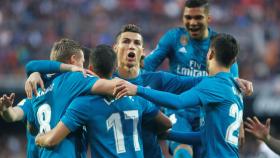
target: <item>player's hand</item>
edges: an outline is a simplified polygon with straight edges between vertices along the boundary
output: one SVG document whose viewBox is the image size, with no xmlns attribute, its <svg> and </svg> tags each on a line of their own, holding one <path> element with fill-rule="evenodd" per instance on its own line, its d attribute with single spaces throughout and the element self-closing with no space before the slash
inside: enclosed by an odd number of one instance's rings
<svg viewBox="0 0 280 158">
<path fill-rule="evenodd" d="M 239 148 L 242 148 L 244 146 L 245 142 L 245 134 L 243 121 L 240 126 L 239 135 L 238 140 L 239 144 Z"/>
<path fill-rule="evenodd" d="M 251 81 L 248 81 L 240 78 L 236 78 L 236 80 L 239 86 L 243 93 L 247 96 L 251 96 L 253 93 L 253 85 Z"/>
<path fill-rule="evenodd" d="M 44 134 L 43 133 L 39 133 L 35 138 L 35 144 L 38 146 L 43 147 L 42 139 Z"/>
<path fill-rule="evenodd" d="M 37 89 L 37 85 L 41 85 L 40 86 L 43 91 L 45 91 L 45 89 L 43 81 L 40 74 L 41 73 L 35 72 L 31 74 L 28 78 L 25 83 L 25 91 L 28 98 L 32 98 L 32 96 L 33 92 L 36 97 L 38 94 Z"/>
<path fill-rule="evenodd" d="M 265 125 L 260 122 L 257 117 L 253 117 L 253 119 L 248 117 L 246 122 L 245 123 L 245 127 L 246 125 L 245 131 L 246 131 L 250 133 L 256 137 L 256 138 L 261 140 L 263 141 L 267 141 L 269 139 L 270 135 L 269 136 L 270 128 L 270 124 L 271 120 L 270 118 L 266 120 L 266 124 Z"/>
<path fill-rule="evenodd" d="M 7 96 L 5 93 L 0 99 L 0 111 L 5 111 L 10 107 L 12 107 L 14 101 L 15 93 L 11 93 L 10 96 Z"/>
<path fill-rule="evenodd" d="M 114 95 L 116 99 L 118 99 L 125 96 L 132 96 L 136 95 L 137 90 L 137 86 L 133 84 L 130 83 L 130 82 L 123 80 L 122 80 L 117 83 L 115 88 L 114 91 L 113 95 Z"/>
</svg>

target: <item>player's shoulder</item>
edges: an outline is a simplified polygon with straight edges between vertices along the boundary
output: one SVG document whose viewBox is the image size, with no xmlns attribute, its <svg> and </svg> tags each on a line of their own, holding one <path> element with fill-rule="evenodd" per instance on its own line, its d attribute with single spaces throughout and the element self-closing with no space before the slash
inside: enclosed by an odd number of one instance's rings
<svg viewBox="0 0 280 158">
<path fill-rule="evenodd" d="M 220 79 L 215 76 L 206 76 L 208 77 L 204 77 L 200 83 L 196 86 L 198 89 L 207 90 L 205 91 L 218 90 L 215 88 L 220 86 Z"/>
<path fill-rule="evenodd" d="M 95 101 L 102 98 L 101 96 L 97 95 L 89 95 L 85 96 L 81 96 L 77 97 L 73 100 L 71 104 L 90 104 Z"/>
<path fill-rule="evenodd" d="M 167 32 L 178 33 L 185 33 L 186 31 L 187 30 L 183 27 L 181 27 L 177 26 L 179 27 L 174 27 L 168 30 Z"/>
<path fill-rule="evenodd" d="M 170 36 L 172 36 L 176 38 L 177 37 L 182 35 L 183 34 L 187 34 L 187 32 L 185 28 L 181 27 L 172 27 L 174 28 L 169 29 L 166 34 Z"/>
<path fill-rule="evenodd" d="M 76 98 L 73 100 L 68 108 L 69 109 L 81 111 L 85 112 L 88 111 L 92 111 L 96 106 L 93 105 L 97 103 L 96 101 L 100 99 L 101 97 L 102 96 L 94 95 L 90 95 L 86 96 L 80 96 Z"/>
<path fill-rule="evenodd" d="M 56 79 L 55 81 L 58 82 L 56 81 L 70 82 L 74 82 L 72 83 L 79 81 L 85 80 L 89 80 L 98 79 L 97 77 L 91 75 L 83 76 L 85 75 L 80 72 L 64 72 L 66 73 L 61 73 Z"/>
<path fill-rule="evenodd" d="M 24 106 L 32 104 L 31 103 L 31 99 L 27 98 L 25 98 L 21 100 L 17 105 L 20 106 Z"/>
</svg>

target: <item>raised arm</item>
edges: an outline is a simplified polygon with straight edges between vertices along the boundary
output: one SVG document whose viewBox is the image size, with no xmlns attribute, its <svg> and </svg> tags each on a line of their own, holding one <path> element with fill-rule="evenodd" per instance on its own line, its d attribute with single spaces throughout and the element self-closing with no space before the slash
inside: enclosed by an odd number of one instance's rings
<svg viewBox="0 0 280 158">
<path fill-rule="evenodd" d="M 93 94 L 106 95 L 113 96 L 114 89 L 119 82 L 123 81 L 124 80 L 117 78 L 115 78 L 111 80 L 103 79 L 98 79 L 93 86 L 92 85 L 91 91 Z"/>
<path fill-rule="evenodd" d="M 173 40 L 173 32 L 172 30 L 166 33 L 166 34 L 162 36 L 157 46 L 149 55 L 145 57 L 144 62 L 144 69 L 150 71 L 155 71 L 160 65 L 167 56 L 168 58 L 168 54 L 171 50 L 171 48 Z"/>
<path fill-rule="evenodd" d="M 280 140 L 279 140 L 275 138 L 270 135 L 270 124 L 271 120 L 269 119 L 266 120 L 266 124 L 262 124 L 258 119 L 257 117 L 252 117 L 254 118 L 247 118 L 247 122 L 246 120 L 245 125 L 246 126 L 245 131 L 246 131 L 250 133 L 256 137 L 256 138 L 261 140 L 264 141 L 267 146 L 273 151 L 279 155 L 280 155 Z"/>
<path fill-rule="evenodd" d="M 167 108 L 176 109 L 183 109 L 192 106 L 200 105 L 201 103 L 199 98 L 198 95 L 191 90 L 185 92 L 179 95 L 166 92 L 160 91 L 155 90 L 139 86 L 138 86 L 136 94 L 152 102 L 165 107 Z"/>
<path fill-rule="evenodd" d="M 60 62 L 48 60 L 34 60 L 29 62 L 28 62 L 25 68 L 26 70 L 27 76 L 28 76 L 34 72 L 38 72 L 42 74 L 57 73 L 61 71 L 60 67 L 62 63 Z"/>
<path fill-rule="evenodd" d="M 137 86 L 125 81 L 119 83 L 115 89 L 114 93 L 117 99 L 126 95 L 138 95 L 158 105 L 173 109 L 183 109 L 187 107 L 192 106 L 200 105 L 201 103 L 200 99 L 195 90 L 193 89 L 190 90 L 180 94 L 180 95 L 170 93 L 161 91 L 154 90 L 149 88 L 145 88 L 141 86 Z"/>
<path fill-rule="evenodd" d="M 24 117 L 24 111 L 19 107 L 18 106 L 12 107 L 13 105 L 15 95 L 13 92 L 10 96 L 4 95 L 0 98 L 0 108 L 2 113 L 1 114 L 3 119 L 8 122 L 14 122 L 22 120 Z"/>
<path fill-rule="evenodd" d="M 81 67 L 70 64 L 67 64 L 56 61 L 48 60 L 33 60 L 28 63 L 25 68 L 26 70 L 27 76 L 35 72 L 38 72 L 42 74 L 60 73 L 63 72 L 81 72 L 85 75 L 88 74 L 95 75 L 92 71 L 85 69 Z"/>
</svg>

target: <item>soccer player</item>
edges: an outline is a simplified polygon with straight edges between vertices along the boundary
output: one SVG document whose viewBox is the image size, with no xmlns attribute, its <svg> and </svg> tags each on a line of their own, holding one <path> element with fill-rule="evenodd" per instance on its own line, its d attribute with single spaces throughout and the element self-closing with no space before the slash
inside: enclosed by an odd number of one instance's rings
<svg viewBox="0 0 280 158">
<path fill-rule="evenodd" d="M 270 125 L 271 119 L 267 119 L 265 124 L 263 124 L 259 121 L 257 117 L 253 117 L 253 118 L 248 117 L 246 122 L 244 122 L 245 126 L 245 130 L 253 135 L 258 139 L 263 141 L 270 149 L 279 155 L 280 155 L 280 140 L 278 140 L 270 135 Z"/>
<path fill-rule="evenodd" d="M 143 37 L 140 29 L 138 26 L 131 24 L 125 24 L 117 35 L 116 43 L 114 45 L 115 50 L 117 54 L 117 58 L 118 62 L 117 67 L 116 76 L 122 78 L 131 82 L 135 84 L 140 85 L 154 89 L 170 92 L 178 94 L 191 88 L 197 84 L 201 81 L 202 77 L 190 77 L 174 75 L 169 73 L 163 72 L 148 72 L 142 69 L 140 69 L 139 60 L 141 61 L 141 58 L 143 54 Z M 148 123 L 143 125 L 143 134 L 145 136 L 143 140 L 144 144 L 144 153 L 145 157 L 153 158 L 153 157 L 157 158 L 162 156 L 161 151 L 157 141 L 156 133 L 153 134 L 149 129 L 153 126 Z M 245 80 L 239 79 L 239 84 L 248 96 L 252 91 L 251 86 L 250 88 L 251 83 Z"/>
<path fill-rule="evenodd" d="M 45 147 L 50 147 L 57 144 L 71 132 L 75 132 L 81 126 L 86 125 L 88 133 L 88 139 L 90 140 L 92 157 L 123 157 L 125 158 L 136 157 L 143 158 L 142 136 L 141 129 L 142 118 L 145 120 L 151 120 L 155 121 L 155 127 L 158 132 L 162 132 L 171 127 L 171 123 L 167 117 L 166 117 L 153 106 L 150 103 L 139 97 L 126 97 L 118 100 L 108 97 L 95 95 L 97 96 L 85 96 L 76 98 L 68 108 L 61 120 L 55 128 L 43 135 L 38 135 L 36 138 L 36 144 Z M 90 69 L 94 71 L 99 76 L 102 78 L 111 78 L 115 65 L 116 59 L 116 55 L 110 46 L 102 45 L 98 45 L 93 51 L 90 58 Z"/>
<path fill-rule="evenodd" d="M 157 73 L 144 73 L 145 71 L 141 70 L 139 64 L 140 57 L 143 52 L 143 38 L 140 32 L 140 29 L 135 25 L 129 24 L 124 26 L 118 34 L 116 42 L 114 46 L 116 52 L 118 57 L 117 72 L 116 70 L 115 76 L 126 79 L 134 83 L 153 88 L 161 90 L 166 90 L 174 92 L 177 91 L 178 93 L 190 88 L 196 83 L 192 81 L 192 77 L 191 79 L 170 74 L 161 72 Z M 160 148 L 157 141 L 156 132 L 153 132 L 153 125 L 149 122 L 145 122 L 143 126 L 143 131 L 144 153 L 145 157 L 153 158 L 153 157 L 157 158 L 162 156 Z M 61 70 L 56 67 L 53 61 L 37 61 L 41 64 L 33 64 L 29 65 L 30 69 L 39 69 L 36 67 L 43 65 L 48 65 L 44 71 L 49 73 L 58 72 Z M 35 83 L 31 85 L 36 85 Z"/>
<path fill-rule="evenodd" d="M 182 21 L 185 27 L 178 27 L 170 29 L 169 31 L 162 36 L 155 50 L 149 55 L 145 58 L 144 67 L 147 70 L 151 71 L 155 71 L 163 61 L 167 57 L 169 60 L 169 66 L 170 72 L 180 75 L 189 76 L 207 76 L 206 67 L 206 56 L 210 45 L 210 41 L 212 37 L 218 34 L 208 26 L 211 19 L 209 12 L 209 4 L 207 0 L 186 0 L 185 6 L 183 14 Z M 198 131 L 201 124 L 203 124 L 203 118 L 200 107 L 198 106 L 189 109 L 188 111 L 168 111 L 169 115 L 174 113 L 177 119 L 177 123 L 173 127 L 174 130 L 183 131 Z M 176 143 L 171 143 L 171 151 L 179 150 L 180 148 L 189 150 L 190 156 L 192 152 L 190 147 L 185 145 L 180 145 Z M 238 77 L 238 67 L 235 62 L 231 68 L 231 71 L 234 77 Z M 200 152 L 194 152 L 194 154 L 199 153 Z M 173 156 L 176 157 L 176 152 Z"/>
<path fill-rule="evenodd" d="M 31 100 L 27 99 L 27 98 L 20 101 L 17 105 L 13 107 L 13 105 L 15 94 L 13 93 L 9 95 L 11 96 L 3 95 L 0 99 L 0 112 L 3 119 L 8 122 L 12 122 L 21 121 L 25 123 L 26 129 L 27 144 L 26 149 L 27 152 L 26 155 L 27 158 L 34 158 L 38 157 L 38 148 L 35 144 L 35 139 L 34 135 L 34 131 L 32 127 L 32 123 L 34 120 L 32 108 Z"/>
<path fill-rule="evenodd" d="M 117 98 L 126 95 L 134 95 L 136 94 L 165 107 L 179 109 L 188 109 L 193 106 L 198 105 L 202 105 L 205 118 L 205 123 L 201 130 L 202 139 L 201 139 L 203 148 L 202 157 L 208 158 L 209 157 L 216 157 L 231 158 L 238 157 L 238 141 L 239 129 L 243 113 L 243 104 L 241 92 L 233 76 L 230 72 L 231 65 L 235 62 L 238 52 L 238 45 L 236 40 L 231 35 L 223 34 L 219 34 L 213 38 L 207 56 L 207 72 L 209 73 L 209 77 L 205 78 L 195 87 L 179 95 L 154 90 L 124 82 L 116 87 Z"/>
<path fill-rule="evenodd" d="M 73 99 L 78 96 L 84 95 L 95 94 L 103 94 L 112 95 L 116 80 L 112 80 L 98 79 L 97 77 L 89 76 L 85 77 L 82 73 L 78 72 L 67 72 L 65 73 L 58 73 L 51 76 L 51 80 L 45 79 L 47 87 L 44 91 L 39 91 L 38 95 L 32 101 L 36 127 L 39 129 L 39 133 L 43 133 L 48 131 L 52 129 L 58 123 Z M 40 157 L 74 157 L 85 156 L 86 148 L 83 141 L 81 141 L 83 136 L 83 131 L 81 128 L 80 131 L 77 131 L 62 141 L 59 145 L 52 149 L 42 148 L 40 150 Z M 79 44 L 72 40 L 67 39 L 63 39 L 53 45 L 51 53 L 51 59 L 53 60 L 62 62 L 74 65 L 77 67 L 83 68 L 83 64 L 84 58 L 82 50 Z M 33 61 L 26 66 L 28 75 L 37 70 L 41 73 L 45 73 L 44 69 L 50 65 L 43 65 L 38 61 Z M 57 62 L 55 65 L 56 69 L 60 69 L 67 64 L 62 64 Z"/>
<path fill-rule="evenodd" d="M 180 93 L 184 91 L 189 89 L 201 81 L 202 78 L 190 77 L 179 76 L 168 73 L 162 72 L 146 72 L 140 68 L 139 63 L 140 57 L 143 52 L 143 38 L 140 30 L 138 26 L 131 24 L 127 24 L 129 25 L 124 25 L 120 32 L 118 33 L 116 41 L 114 47 L 117 54 L 117 61 L 118 59 L 117 70 L 115 76 L 128 80 L 133 83 L 153 88 L 154 89 L 166 91 L 176 93 Z M 153 132 L 152 133 L 153 125 L 148 122 L 143 124 L 143 128 L 142 132 L 144 136 L 143 135 L 144 153 L 145 157 L 153 158 L 153 157 L 157 158 L 162 156 L 161 151 L 159 145 L 157 141 L 157 133 Z M 59 72 L 60 70 L 53 69 L 49 69 L 48 72 Z M 242 82 L 239 83 L 246 85 L 247 80 L 242 83 Z M 53 68 L 56 66 L 49 66 L 49 68 Z M 51 64 L 50 60 L 48 63 Z M 43 63 L 39 65 L 44 65 Z M 35 65 L 31 67 L 36 67 Z"/>
<path fill-rule="evenodd" d="M 146 72 L 145 70 L 140 69 L 141 57 L 143 53 L 143 39 L 140 28 L 137 26 L 132 24 L 128 24 L 123 26 L 121 30 L 117 35 L 116 43 L 114 45 L 115 50 L 117 54 L 117 58 L 118 62 L 117 67 L 116 76 L 122 78 L 131 82 L 138 85 L 147 86 L 151 88 L 161 90 L 180 93 L 181 92 L 192 87 L 196 82 L 192 82 L 192 79 L 185 78 L 170 74 L 161 72 L 153 73 Z M 143 128 L 142 131 L 143 135 L 144 153 L 145 157 L 153 158 L 157 158 L 162 157 L 162 153 L 157 139 L 157 134 L 150 129 L 153 129 L 153 124 L 148 122 L 143 124 Z M 197 79 L 197 84 L 200 80 L 202 79 Z"/>
</svg>

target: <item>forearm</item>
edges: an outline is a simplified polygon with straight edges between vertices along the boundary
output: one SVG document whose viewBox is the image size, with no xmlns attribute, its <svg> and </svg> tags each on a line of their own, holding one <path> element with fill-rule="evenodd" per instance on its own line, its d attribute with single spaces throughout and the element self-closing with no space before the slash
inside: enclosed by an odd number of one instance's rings
<svg viewBox="0 0 280 158">
<path fill-rule="evenodd" d="M 167 73 L 165 73 L 171 77 L 166 77 L 164 77 L 168 79 L 163 79 L 162 84 L 162 91 L 164 91 L 178 94 L 188 90 L 192 88 L 202 81 L 203 77 L 196 77 L 184 76 L 180 76 L 172 74 L 171 75 Z"/>
<path fill-rule="evenodd" d="M 279 155 L 280 155 L 280 140 L 277 139 L 269 135 L 267 139 L 264 141 L 269 148 L 273 151 Z"/>
<path fill-rule="evenodd" d="M 23 111 L 20 108 L 16 107 L 10 107 L 8 108 L 4 111 L 2 113 L 2 117 L 5 121 L 9 122 L 13 122 L 22 120 L 24 115 Z"/>
<path fill-rule="evenodd" d="M 93 94 L 106 95 L 113 96 L 114 89 L 116 85 L 116 80 L 112 79 L 114 80 L 98 79 L 94 85 L 93 86 L 91 90 L 91 91 Z"/>
<path fill-rule="evenodd" d="M 163 61 L 165 57 L 165 54 L 163 53 L 157 52 L 153 52 L 153 53 L 147 56 L 144 60 L 144 69 L 150 71 L 155 71 Z"/>
<path fill-rule="evenodd" d="M 160 91 L 155 90 L 138 86 L 137 91 L 137 95 L 138 95 L 158 105 L 163 106 L 167 108 L 176 109 L 181 109 L 192 106 L 199 105 L 199 101 L 193 97 L 192 98 L 191 93 L 189 93 L 182 95 L 178 95 L 166 92 Z M 191 96 L 188 96 L 189 95 Z"/>
<path fill-rule="evenodd" d="M 32 73 L 35 72 L 39 72 L 43 74 L 56 73 L 61 72 L 61 63 L 56 61 L 46 60 L 35 60 L 31 61 L 27 64 L 25 68 L 26 70 L 26 72 L 28 76 Z"/>
<path fill-rule="evenodd" d="M 44 134 L 41 134 L 36 137 L 36 144 L 42 147 L 53 147 L 60 143 L 70 132 L 68 128 L 60 121 L 55 128 L 48 132 Z"/>
</svg>

